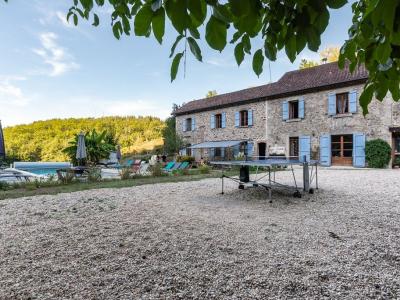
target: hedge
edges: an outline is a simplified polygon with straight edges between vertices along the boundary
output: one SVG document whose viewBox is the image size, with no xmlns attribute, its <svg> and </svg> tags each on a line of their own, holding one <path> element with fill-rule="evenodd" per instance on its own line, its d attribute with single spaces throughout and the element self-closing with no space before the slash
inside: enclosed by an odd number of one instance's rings
<svg viewBox="0 0 400 300">
<path fill-rule="evenodd" d="M 366 150 L 365 148 L 366 155 L 366 159 L 368 163 L 368 166 L 372 168 L 386 168 L 388 165 L 390 161 L 391 157 L 391 148 L 389 144 L 385 141 L 381 139 L 374 139 L 376 140 L 371 140 L 366 142 Z"/>
</svg>

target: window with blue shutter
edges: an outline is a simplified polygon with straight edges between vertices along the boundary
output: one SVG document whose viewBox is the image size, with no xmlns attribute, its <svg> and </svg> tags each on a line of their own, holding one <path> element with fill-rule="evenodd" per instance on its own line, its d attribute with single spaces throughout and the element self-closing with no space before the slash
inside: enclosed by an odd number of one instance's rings
<svg viewBox="0 0 400 300">
<path fill-rule="evenodd" d="M 284 101 L 286 102 L 283 102 L 282 107 L 282 116 L 283 120 L 288 120 L 289 118 L 289 105 L 288 101 Z"/>
<path fill-rule="evenodd" d="M 304 157 L 306 157 L 306 161 L 310 161 L 311 153 L 311 137 L 309 136 L 300 136 L 299 139 L 299 160 L 302 162 L 304 162 Z"/>
<path fill-rule="evenodd" d="M 235 127 L 239 127 L 240 123 L 240 114 L 239 112 L 235 112 Z"/>
<path fill-rule="evenodd" d="M 360 133 L 356 133 L 354 134 L 353 135 L 353 166 L 356 167 L 365 167 L 365 150 L 366 138 L 364 134 Z"/>
<path fill-rule="evenodd" d="M 240 145 L 237 145 L 233 147 L 233 153 L 234 157 L 237 157 L 239 155 L 240 151 Z"/>
<path fill-rule="evenodd" d="M 222 127 L 221 125 L 222 128 L 226 128 L 226 114 L 224 111 L 222 114 Z"/>
<path fill-rule="evenodd" d="M 350 113 L 356 113 L 357 111 L 357 91 L 352 91 L 350 92 L 349 93 L 349 109 Z"/>
<path fill-rule="evenodd" d="M 211 126 L 210 124 L 211 129 L 215 129 L 215 114 L 212 114 L 211 117 Z"/>
<path fill-rule="evenodd" d="M 225 148 L 221 148 L 221 158 L 223 159 L 225 156 Z"/>
<path fill-rule="evenodd" d="M 336 94 L 329 94 L 328 97 L 328 115 L 332 116 L 335 115 L 336 115 Z"/>
<path fill-rule="evenodd" d="M 249 109 L 248 112 L 248 126 L 253 126 L 253 110 Z"/>
<path fill-rule="evenodd" d="M 305 114 L 305 110 L 304 99 L 302 96 L 299 100 L 298 104 L 299 106 L 299 112 L 298 116 L 300 119 L 304 119 Z"/>
<path fill-rule="evenodd" d="M 186 132 L 186 123 L 187 123 L 186 119 L 184 119 L 182 125 L 182 131 L 185 132 Z"/>
<path fill-rule="evenodd" d="M 196 127 L 196 124 L 195 117 L 192 117 L 191 131 L 195 131 Z"/>
<path fill-rule="evenodd" d="M 209 157 L 210 159 L 214 159 L 215 157 L 215 149 L 213 148 L 209 148 Z"/>
<path fill-rule="evenodd" d="M 323 166 L 330 166 L 331 164 L 331 136 L 329 135 L 322 135 L 320 138 L 320 164 Z"/>
</svg>

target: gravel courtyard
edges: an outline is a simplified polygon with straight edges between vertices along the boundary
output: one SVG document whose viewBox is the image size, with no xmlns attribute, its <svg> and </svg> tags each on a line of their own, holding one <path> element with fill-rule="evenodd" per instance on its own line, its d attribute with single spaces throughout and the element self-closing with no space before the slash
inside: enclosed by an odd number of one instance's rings
<svg viewBox="0 0 400 300">
<path fill-rule="evenodd" d="M 234 183 L 227 182 L 226 195 L 220 195 L 220 179 L 210 179 L 194 182 L 159 184 L 120 189 L 106 189 L 0 201 L 0 299 L 211 299 L 283 299 L 306 298 L 361 299 L 370 298 L 387 299 L 400 298 L 400 170 L 354 170 L 320 170 L 320 192 L 299 199 L 280 193 L 273 193 L 273 200 L 270 204 L 263 189 L 239 190 Z M 279 172 L 279 177 L 289 180 L 290 172 Z"/>
</svg>

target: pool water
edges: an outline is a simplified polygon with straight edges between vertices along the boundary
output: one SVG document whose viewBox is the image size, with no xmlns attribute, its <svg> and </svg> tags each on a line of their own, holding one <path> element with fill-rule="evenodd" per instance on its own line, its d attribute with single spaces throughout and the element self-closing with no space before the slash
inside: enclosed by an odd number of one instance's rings
<svg viewBox="0 0 400 300">
<path fill-rule="evenodd" d="M 20 169 L 27 172 L 33 173 L 37 175 L 56 175 L 57 173 L 57 169 L 45 168 L 47 169 Z"/>
</svg>

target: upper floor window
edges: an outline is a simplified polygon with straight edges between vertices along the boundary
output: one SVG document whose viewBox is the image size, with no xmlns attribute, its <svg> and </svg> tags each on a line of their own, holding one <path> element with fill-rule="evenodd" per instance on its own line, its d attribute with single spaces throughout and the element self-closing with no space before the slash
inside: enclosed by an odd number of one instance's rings
<svg viewBox="0 0 400 300">
<path fill-rule="evenodd" d="M 186 131 L 192 131 L 192 118 L 188 118 L 185 120 L 186 124 Z"/>
<path fill-rule="evenodd" d="M 222 114 L 216 114 L 215 117 L 215 128 L 222 128 Z"/>
<path fill-rule="evenodd" d="M 211 116 L 211 129 L 220 128 L 225 128 L 226 126 L 226 114 L 224 111 L 223 113 L 213 114 Z"/>
<path fill-rule="evenodd" d="M 338 114 L 342 114 L 349 113 L 349 93 L 339 93 L 341 94 L 336 94 L 336 113 Z"/>
<path fill-rule="evenodd" d="M 299 117 L 299 101 L 295 100 L 297 101 L 290 101 L 289 104 L 289 119 L 298 119 Z"/>
<path fill-rule="evenodd" d="M 195 122 L 195 118 L 193 117 L 189 118 L 186 118 L 183 122 L 183 127 L 182 129 L 184 132 L 189 131 L 194 131 L 195 129 L 196 124 Z"/>
<path fill-rule="evenodd" d="M 357 92 L 358 91 L 354 90 L 353 91 L 342 93 L 337 93 L 339 94 L 332 93 L 328 95 L 328 115 L 332 116 L 337 115 L 339 115 L 351 113 L 356 113 L 357 111 L 358 105 Z"/>
<path fill-rule="evenodd" d="M 247 110 L 244 110 L 240 111 L 240 125 L 241 127 L 245 127 L 248 126 L 248 112 Z"/>
<path fill-rule="evenodd" d="M 290 120 L 303 119 L 305 110 L 304 107 L 304 100 L 301 96 L 299 100 L 285 101 L 283 102 L 282 111 L 282 116 L 283 120 Z"/>
</svg>

